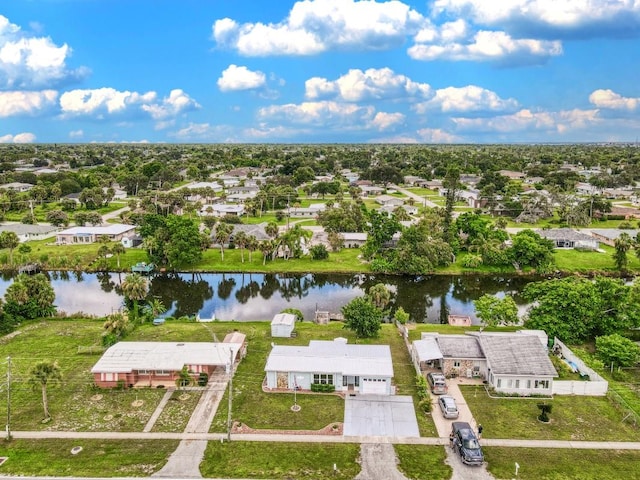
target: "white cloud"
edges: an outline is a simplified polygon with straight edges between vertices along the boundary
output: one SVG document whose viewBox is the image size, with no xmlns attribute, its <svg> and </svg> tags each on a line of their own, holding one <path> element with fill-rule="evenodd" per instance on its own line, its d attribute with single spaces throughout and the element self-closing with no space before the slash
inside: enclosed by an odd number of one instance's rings
<svg viewBox="0 0 640 480">
<path fill-rule="evenodd" d="M 440 129 L 425 128 L 417 131 L 419 137 L 421 142 L 442 144 L 449 143 L 460 143 L 463 139 L 460 137 Z"/>
<path fill-rule="evenodd" d="M 265 86 L 266 81 L 266 77 L 264 73 L 260 71 L 251 71 L 245 66 L 238 66 L 232 63 L 227 69 L 223 71 L 217 82 L 219 89 L 224 92 L 255 89 Z"/>
<path fill-rule="evenodd" d="M 331 125 L 354 126 L 361 126 L 370 122 L 374 118 L 375 110 L 372 106 L 360 106 L 352 104 L 333 102 L 335 101 L 321 101 L 319 102 L 304 102 L 300 104 L 294 104 L 276 105 L 260 108 L 258 111 L 258 118 L 262 119 L 279 120 L 284 120 L 293 123 L 323 126 Z"/>
<path fill-rule="evenodd" d="M 436 90 L 432 99 L 414 105 L 413 108 L 418 114 L 423 114 L 429 110 L 439 110 L 443 112 L 468 112 L 491 111 L 514 111 L 518 106 L 518 102 L 514 99 L 502 99 L 495 92 L 473 85 L 462 87 L 450 87 Z"/>
<path fill-rule="evenodd" d="M 36 140 L 36 136 L 32 133 L 25 132 L 18 134 L 14 135 L 8 134 L 0 137 L 0 143 L 32 143 Z M 1 29 L 1 24 L 0 27 Z"/>
<path fill-rule="evenodd" d="M 194 110 L 200 108 L 200 105 L 181 89 L 175 89 L 171 91 L 169 96 L 164 98 L 160 103 L 146 104 L 142 105 L 142 110 L 149 113 L 154 120 L 162 120 L 170 117 L 174 117 L 184 112 Z M 155 91 L 153 94 L 153 98 L 155 98 Z"/>
<path fill-rule="evenodd" d="M 497 116 L 490 118 L 452 118 L 458 129 L 462 131 L 491 132 L 508 133 L 535 130 L 563 133 L 573 129 L 581 128 L 600 122 L 597 109 L 589 110 L 574 109 L 555 112 L 534 112 L 528 109 L 523 109 L 513 114 Z"/>
<path fill-rule="evenodd" d="M 6 17 L 0 15 L 0 88 L 16 89 L 21 88 L 35 88 L 60 84 L 72 80 L 77 80 L 87 75 L 88 71 L 85 67 L 74 70 L 68 69 L 66 63 L 71 54 L 71 48 L 66 44 L 58 46 L 48 37 L 35 37 L 22 32 L 19 26 L 11 23 Z"/>
<path fill-rule="evenodd" d="M 510 31 L 515 31 L 547 33 L 557 38 L 579 34 L 583 36 L 590 36 L 606 34 L 619 35 L 622 31 L 633 32 L 637 37 L 640 26 L 640 2 L 633 0 L 510 0 L 506 1 L 488 0 L 435 0 L 433 8 L 434 14 L 461 16 L 472 19 L 474 23 L 493 26 L 498 25 L 504 28 L 511 27 Z"/>
<path fill-rule="evenodd" d="M 40 111 L 54 106 L 58 97 L 58 93 L 54 90 L 46 90 L 42 91 L 16 91 L 0 92 L 0 117 L 7 117 L 17 115 L 33 115 Z"/>
<path fill-rule="evenodd" d="M 401 45 L 405 40 L 406 36 L 415 34 L 424 20 L 423 16 L 405 4 L 396 0 L 377 2 L 373 0 L 303 0 L 295 3 L 286 19 L 276 24 L 246 23 L 241 25 L 229 18 L 217 20 L 213 26 L 213 36 L 219 46 L 235 49 L 243 56 L 289 55 L 311 55 L 331 50 L 381 50 Z"/>
<path fill-rule="evenodd" d="M 640 106 L 640 98 L 624 97 L 617 93 L 609 89 L 598 89 L 591 93 L 589 100 L 594 106 L 601 108 L 617 110 L 634 110 Z"/>
<path fill-rule="evenodd" d="M 405 115 L 401 113 L 397 113 L 377 112 L 375 116 L 369 125 L 374 128 L 381 131 L 390 129 L 395 126 L 403 123 L 405 119 Z"/>
<path fill-rule="evenodd" d="M 119 91 L 112 88 L 102 88 L 98 89 L 81 89 L 65 92 L 60 98 L 60 105 L 63 116 L 94 116 L 101 119 L 106 115 L 121 115 L 138 111 L 146 112 L 155 120 L 163 120 L 200 107 L 200 106 L 183 91 L 179 89 L 172 90 L 169 96 L 157 102 L 157 93 L 153 91 L 142 93 L 126 91 Z"/>
<path fill-rule="evenodd" d="M 550 57 L 562 54 L 562 44 L 558 41 L 553 41 L 530 39 L 515 39 L 505 32 L 497 31 L 478 31 L 468 43 L 436 43 L 432 44 L 418 43 L 408 49 L 409 56 L 416 60 L 431 61 L 435 60 L 474 61 L 487 61 L 506 64 L 528 64 L 544 62 Z"/>
<path fill-rule="evenodd" d="M 74 130 L 69 132 L 69 137 L 72 138 L 83 138 L 84 136 L 84 131 L 81 129 L 77 129 L 79 130 Z"/>
<path fill-rule="evenodd" d="M 415 82 L 401 74 L 397 74 L 389 68 L 378 69 L 372 68 L 364 71 L 357 69 L 352 69 L 346 74 L 333 81 L 319 77 L 313 77 L 305 82 L 305 97 L 312 100 L 323 98 L 333 97 L 350 102 L 357 102 L 365 100 L 374 100 L 413 97 L 422 98 L 429 98 L 432 94 L 431 88 L 428 84 Z"/>
</svg>

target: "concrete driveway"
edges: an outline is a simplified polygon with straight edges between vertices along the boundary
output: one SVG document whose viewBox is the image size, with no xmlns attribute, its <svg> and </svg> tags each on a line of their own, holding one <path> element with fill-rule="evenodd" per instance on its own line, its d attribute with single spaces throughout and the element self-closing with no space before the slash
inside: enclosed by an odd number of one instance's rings
<svg viewBox="0 0 640 480">
<path fill-rule="evenodd" d="M 448 390 L 447 394 L 455 399 L 459 411 L 459 415 L 458 419 L 445 419 L 442 414 L 437 402 L 437 396 L 432 395 L 432 415 L 439 437 L 448 437 L 451 431 L 451 423 L 454 421 L 461 421 L 469 423 L 473 429 L 477 431 L 477 424 L 459 388 L 459 379 L 448 379 L 447 382 Z"/>
<path fill-rule="evenodd" d="M 399 437 L 420 437 L 412 398 L 409 396 L 359 395 L 354 397 L 347 396 L 345 400 L 344 431 L 344 436 L 376 436 Z"/>
</svg>

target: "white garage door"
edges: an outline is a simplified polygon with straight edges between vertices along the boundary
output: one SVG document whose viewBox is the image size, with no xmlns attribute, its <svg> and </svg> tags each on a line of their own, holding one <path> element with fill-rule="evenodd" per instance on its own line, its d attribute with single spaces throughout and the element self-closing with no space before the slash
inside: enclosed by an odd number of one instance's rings
<svg viewBox="0 0 640 480">
<path fill-rule="evenodd" d="M 362 394 L 380 394 L 384 395 L 387 394 L 387 387 L 385 379 L 372 379 L 363 378 L 361 381 L 361 386 L 360 390 Z"/>
</svg>

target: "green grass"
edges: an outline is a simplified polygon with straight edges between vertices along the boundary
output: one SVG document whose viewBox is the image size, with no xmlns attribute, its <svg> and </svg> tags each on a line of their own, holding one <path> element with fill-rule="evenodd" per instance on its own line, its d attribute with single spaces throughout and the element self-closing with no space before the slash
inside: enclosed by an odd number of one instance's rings
<svg viewBox="0 0 640 480">
<path fill-rule="evenodd" d="M 581 272 L 604 271 L 617 271 L 614 260 L 612 256 L 615 250 L 613 247 L 601 244 L 600 248 L 604 250 L 604 253 L 598 252 L 586 252 L 573 249 L 556 249 L 554 255 L 556 262 L 556 269 L 563 271 Z M 640 261 L 633 251 L 627 254 L 629 262 L 629 270 L 638 272 L 640 269 Z"/>
<path fill-rule="evenodd" d="M 423 188 L 417 187 L 411 187 L 413 188 L 408 188 L 404 189 L 406 190 L 417 195 L 424 196 L 439 196 L 439 195 L 438 191 L 430 189 Z"/>
<path fill-rule="evenodd" d="M 618 480 L 623 478 L 627 480 L 640 480 L 640 451 L 593 450 L 565 449 L 515 448 L 484 447 L 483 451 L 488 462 L 488 469 L 495 477 L 500 479 L 517 478 L 521 480 Z M 515 465 L 516 461 L 520 465 L 518 476 L 515 478 Z"/>
<path fill-rule="evenodd" d="M 201 396 L 202 391 L 196 390 L 185 391 L 175 390 L 171 397 L 163 409 L 152 429 L 155 432 L 183 432 Z"/>
<path fill-rule="evenodd" d="M 450 466 L 444 463 L 446 457 L 445 450 L 442 446 L 408 445 L 399 444 L 394 446 L 399 461 L 398 468 L 404 475 L 413 480 L 446 480 L 451 478 L 452 470 Z"/>
<path fill-rule="evenodd" d="M 8 456 L 8 460 L 0 467 L 0 475 L 44 476 L 105 477 L 146 477 L 162 468 L 170 455 L 178 446 L 178 440 L 156 440 L 152 441 L 132 440 L 95 440 L 91 439 L 73 440 L 51 439 L 32 440 L 20 439 L 9 442 L 0 441 L 0 456 Z M 82 446 L 82 451 L 73 456 L 69 451 L 76 446 Z"/>
<path fill-rule="evenodd" d="M 460 386 L 466 401 L 474 415 L 475 419 L 484 426 L 483 436 L 487 438 L 505 438 L 592 441 L 640 441 L 640 431 L 632 426 L 622 422 L 624 414 L 606 397 L 580 396 L 563 396 L 557 395 L 551 400 L 511 398 L 489 398 L 482 386 Z M 542 401 L 553 404 L 553 410 L 550 414 L 551 422 L 547 424 L 541 423 L 536 419 L 540 412 L 536 405 Z"/>
<path fill-rule="evenodd" d="M 236 442 L 227 443 L 209 442 L 200 469 L 204 478 L 253 478 L 322 480 L 327 479 L 353 479 L 361 470 L 357 462 L 360 448 L 359 444 L 322 444 L 284 443 Z M 335 473 L 333 469 L 334 464 L 338 467 Z"/>
</svg>

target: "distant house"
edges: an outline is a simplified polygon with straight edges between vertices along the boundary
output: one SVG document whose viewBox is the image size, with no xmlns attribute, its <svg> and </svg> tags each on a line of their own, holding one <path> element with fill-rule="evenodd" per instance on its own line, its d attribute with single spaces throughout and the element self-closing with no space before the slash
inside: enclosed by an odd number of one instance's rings
<svg viewBox="0 0 640 480">
<path fill-rule="evenodd" d="M 143 237 L 139 235 L 134 235 L 130 237 L 126 237 L 121 240 L 121 244 L 126 248 L 133 248 L 139 246 L 143 243 Z"/>
<path fill-rule="evenodd" d="M 240 204 L 232 204 L 220 203 L 222 204 L 205 205 L 200 211 L 200 215 L 209 215 L 209 206 L 211 211 L 211 215 L 218 217 L 223 217 L 227 215 L 240 216 L 244 215 L 245 209 L 244 205 Z"/>
<path fill-rule="evenodd" d="M 597 239 L 590 235 L 568 228 L 552 228 L 550 229 L 540 229 L 536 231 L 540 236 L 554 242 L 555 248 L 562 248 L 566 249 L 577 248 L 596 250 L 599 248 L 599 243 Z"/>
<path fill-rule="evenodd" d="M 17 182 L 12 182 L 6 184 L 0 185 L 0 189 L 11 190 L 18 192 L 25 192 L 30 190 L 35 186 L 32 184 Z"/>
<path fill-rule="evenodd" d="M 407 214 L 412 215 L 417 215 L 419 210 L 418 207 L 410 205 L 402 205 L 398 206 L 386 205 L 377 209 L 381 212 L 384 212 L 390 215 L 394 213 L 397 208 L 403 209 Z"/>
<path fill-rule="evenodd" d="M 602 243 L 606 245 L 613 246 L 615 245 L 615 240 L 621 236 L 624 233 L 628 234 L 630 237 L 635 238 L 640 232 L 638 229 L 633 230 L 615 229 L 590 229 L 592 236 L 597 240 Z"/>
<path fill-rule="evenodd" d="M 185 366 L 196 381 L 201 373 L 211 376 L 215 371 L 229 372 L 231 363 L 236 363 L 242 358 L 245 347 L 245 335 L 236 333 L 236 337 L 232 337 L 233 342 L 214 343 L 210 342 L 119 342 L 108 348 L 91 370 L 96 386 L 103 388 L 110 388 L 122 385 L 127 387 L 146 386 L 173 386 L 180 377 L 180 373 Z"/>
<path fill-rule="evenodd" d="M 616 218 L 623 217 L 625 220 L 636 219 L 640 218 L 640 209 L 632 207 L 628 207 L 612 206 L 611 211 L 603 215 L 606 217 L 612 217 Z"/>
<path fill-rule="evenodd" d="M 383 188 L 375 186 L 365 185 L 359 185 L 359 187 L 364 197 L 381 195 L 385 191 Z"/>
<path fill-rule="evenodd" d="M 6 231 L 15 233 L 18 237 L 20 242 L 35 240 L 41 240 L 53 236 L 61 228 L 51 225 L 40 225 L 18 224 L 5 224 L 0 226 L 0 232 Z"/>
<path fill-rule="evenodd" d="M 326 204 L 322 203 L 315 203 L 317 204 L 312 204 L 308 207 L 293 207 L 288 209 L 288 215 L 292 218 L 315 218 L 318 214 L 320 212 L 326 209 Z"/>
<path fill-rule="evenodd" d="M 546 334 L 541 331 L 522 330 L 514 333 L 481 333 L 475 332 L 464 335 L 452 335 L 424 334 L 422 339 L 414 341 L 412 347 L 412 358 L 422 371 L 437 367 L 448 377 L 462 376 L 471 378 L 476 377 L 483 379 L 498 392 L 510 394 L 529 395 L 550 395 L 553 390 L 553 379 L 558 376 L 548 355 Z"/>
<path fill-rule="evenodd" d="M 363 246 L 366 242 L 368 235 L 364 232 L 343 232 L 339 234 L 343 237 L 343 248 L 359 248 Z"/>
<path fill-rule="evenodd" d="M 394 207 L 401 206 L 404 204 L 404 200 L 400 199 L 402 198 L 395 197 L 388 195 L 378 195 L 380 196 L 376 197 L 376 202 L 381 205 L 386 206 L 390 206 Z"/>
<path fill-rule="evenodd" d="M 287 338 L 292 336 L 292 333 L 295 327 L 296 315 L 288 313 L 279 313 L 274 316 L 271 322 L 271 337 L 283 337 Z"/>
<path fill-rule="evenodd" d="M 115 241 L 120 242 L 123 238 L 133 236 L 136 228 L 136 225 L 115 224 L 111 224 L 106 226 L 77 226 L 61 231 L 56 234 L 56 243 L 60 245 L 67 244 L 86 244 L 93 243 L 104 236 L 109 237 L 110 241 Z"/>
<path fill-rule="evenodd" d="M 521 180 L 525 178 L 526 176 L 524 173 L 516 171 L 506 170 L 499 170 L 498 172 L 499 174 L 512 180 Z"/>
<path fill-rule="evenodd" d="M 383 345 L 348 344 L 345 338 L 337 338 L 332 341 L 311 340 L 308 346 L 287 346 L 275 345 L 268 357 L 265 368 L 267 389 L 290 390 L 298 389 L 310 390 L 312 384 L 333 384 L 336 392 L 356 392 L 363 394 L 390 395 L 395 391 L 391 384 L 393 376 L 393 367 L 390 346 Z"/>
</svg>

